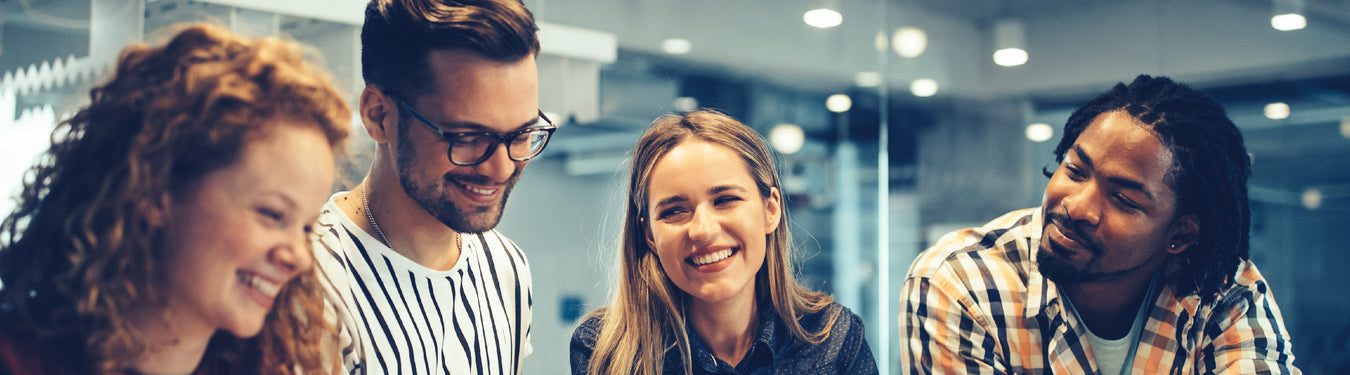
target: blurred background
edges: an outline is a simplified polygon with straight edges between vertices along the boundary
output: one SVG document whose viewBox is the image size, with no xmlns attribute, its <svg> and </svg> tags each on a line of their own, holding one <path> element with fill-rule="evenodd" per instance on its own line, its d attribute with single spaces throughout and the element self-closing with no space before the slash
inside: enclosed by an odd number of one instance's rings
<svg viewBox="0 0 1350 375">
<path fill-rule="evenodd" d="M 534 355 L 526 360 L 526 373 L 566 373 L 567 343 L 578 316 L 607 302 L 622 214 L 628 153 L 640 132 L 658 115 L 698 108 L 718 108 L 762 132 L 778 152 L 800 272 L 808 286 L 830 292 L 866 320 L 869 341 L 883 373 L 898 373 L 897 292 L 915 255 L 947 231 L 984 223 L 1010 210 L 1039 205 L 1055 142 L 1069 113 L 1092 96 L 1141 73 L 1165 75 L 1207 91 L 1223 103 L 1244 134 L 1255 165 L 1250 187 L 1253 217 L 1251 256 L 1271 284 L 1293 339 L 1296 364 L 1311 374 L 1350 373 L 1350 287 L 1343 277 L 1350 257 L 1335 236 L 1350 227 L 1350 0 L 524 0 L 541 24 L 542 53 L 539 62 L 541 108 L 562 126 L 543 155 L 531 163 L 515 191 L 499 229 L 524 248 L 534 269 Z M 48 145 L 51 126 L 86 102 L 88 89 L 106 75 L 119 49 L 132 42 L 164 40 L 163 26 L 205 19 L 250 35 L 279 35 L 312 45 L 352 98 L 359 90 L 359 33 L 363 0 L 0 0 L 0 193 L 13 197 L 27 168 Z M 366 137 L 354 145 L 351 181 L 363 176 L 373 144 Z M 0 208 L 8 213 L 14 202 L 4 199 Z"/>
</svg>

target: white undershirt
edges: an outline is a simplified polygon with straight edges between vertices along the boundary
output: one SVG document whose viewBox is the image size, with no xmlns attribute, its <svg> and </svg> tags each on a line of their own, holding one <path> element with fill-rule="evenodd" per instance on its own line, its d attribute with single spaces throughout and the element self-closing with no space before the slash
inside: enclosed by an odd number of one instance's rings
<svg viewBox="0 0 1350 375">
<path fill-rule="evenodd" d="M 1087 339 L 1100 375 L 1123 374 L 1125 368 L 1132 366 L 1133 357 L 1149 309 L 1156 302 L 1159 277 L 1155 274 L 1150 284 L 1128 334 L 1122 338 L 1111 340 L 1101 338 L 1092 332 L 1090 328 L 1086 329 L 1087 333 Z M 1066 294 L 1061 294 L 1077 320 L 1082 323 L 1082 318 Z"/>
</svg>

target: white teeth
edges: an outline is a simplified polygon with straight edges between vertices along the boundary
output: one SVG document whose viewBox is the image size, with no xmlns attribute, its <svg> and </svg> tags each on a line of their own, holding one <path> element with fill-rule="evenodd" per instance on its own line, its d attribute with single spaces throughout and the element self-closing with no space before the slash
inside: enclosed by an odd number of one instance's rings
<svg viewBox="0 0 1350 375">
<path fill-rule="evenodd" d="M 476 194 L 483 195 L 490 195 L 495 193 L 496 189 L 479 189 L 471 186 L 465 185 L 460 185 L 465 187 L 469 191 Z"/>
<path fill-rule="evenodd" d="M 263 294 L 269 297 L 275 297 L 279 291 L 280 286 L 254 274 L 241 274 L 241 279 L 246 284 Z"/>
<path fill-rule="evenodd" d="M 693 258 L 692 260 L 694 264 L 699 266 L 713 263 L 727 258 L 731 256 L 734 249 L 727 249 L 720 251 Z"/>
</svg>

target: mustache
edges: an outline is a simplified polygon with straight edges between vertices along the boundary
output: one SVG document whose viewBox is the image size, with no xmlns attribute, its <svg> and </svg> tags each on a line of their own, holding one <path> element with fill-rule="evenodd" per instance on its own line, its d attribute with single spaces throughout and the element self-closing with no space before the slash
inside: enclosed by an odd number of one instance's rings
<svg viewBox="0 0 1350 375">
<path fill-rule="evenodd" d="M 442 176 L 445 182 L 457 182 L 463 184 L 468 184 L 482 186 L 506 186 L 513 185 L 519 178 L 521 169 L 517 169 L 506 181 L 502 182 L 495 181 L 486 176 L 478 174 L 467 174 L 447 173 Z"/>
<path fill-rule="evenodd" d="M 1063 213 L 1051 211 L 1046 211 L 1046 219 L 1062 230 L 1062 233 L 1079 243 L 1089 252 L 1095 255 L 1100 255 L 1102 247 L 1101 242 L 1086 231 L 1080 221 L 1075 220 Z"/>
</svg>

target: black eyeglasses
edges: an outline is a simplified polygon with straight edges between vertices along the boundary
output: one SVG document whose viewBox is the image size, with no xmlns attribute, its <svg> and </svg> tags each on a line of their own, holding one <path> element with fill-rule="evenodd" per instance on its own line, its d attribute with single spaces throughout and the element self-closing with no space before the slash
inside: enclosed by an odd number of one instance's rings
<svg viewBox="0 0 1350 375">
<path fill-rule="evenodd" d="M 393 100 L 416 119 L 446 140 L 448 144 L 447 154 L 451 162 L 460 166 L 472 166 L 480 164 L 488 159 L 497 148 L 497 144 L 505 144 L 510 159 L 516 161 L 527 161 L 540 154 L 557 127 L 540 110 L 538 122 L 521 130 L 504 134 L 483 131 L 477 132 L 449 132 L 443 131 L 401 99 L 391 95 Z"/>
</svg>

